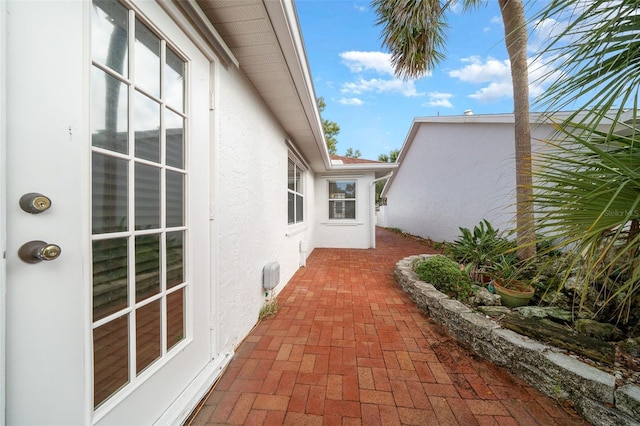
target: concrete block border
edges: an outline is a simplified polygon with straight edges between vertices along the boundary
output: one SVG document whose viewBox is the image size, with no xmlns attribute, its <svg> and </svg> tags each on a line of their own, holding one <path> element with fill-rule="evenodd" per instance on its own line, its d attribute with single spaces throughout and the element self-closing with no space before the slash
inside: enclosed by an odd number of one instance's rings
<svg viewBox="0 0 640 426">
<path fill-rule="evenodd" d="M 423 312 L 445 327 L 449 334 L 462 344 L 486 359 L 506 368 L 546 395 L 561 400 L 571 400 L 579 413 L 589 422 L 599 425 L 640 425 L 640 387 L 634 384 L 629 384 L 617 387 L 614 376 L 578 360 L 553 347 L 501 327 L 497 322 L 438 291 L 432 284 L 419 281 L 412 267 L 415 262 L 433 256 L 425 254 L 407 257 L 399 261 L 395 268 L 395 278 L 403 289 Z"/>
</svg>

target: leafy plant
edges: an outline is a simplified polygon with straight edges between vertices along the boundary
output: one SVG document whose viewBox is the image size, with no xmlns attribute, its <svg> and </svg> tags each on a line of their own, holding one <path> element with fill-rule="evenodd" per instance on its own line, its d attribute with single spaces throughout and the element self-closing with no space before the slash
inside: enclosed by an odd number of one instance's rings
<svg viewBox="0 0 640 426">
<path fill-rule="evenodd" d="M 537 160 L 538 166 L 534 176 L 537 181 L 535 199 L 538 210 L 538 229 L 554 236 L 548 250 L 561 249 L 566 252 L 566 274 L 560 284 L 564 284 L 570 273 L 574 274 L 581 290 L 581 305 L 585 302 L 588 291 L 596 286 L 601 311 L 613 303 L 617 321 L 627 321 L 635 298 L 640 294 L 640 147 L 635 139 L 639 130 L 634 117 L 632 125 L 624 125 L 623 131 L 614 134 L 608 131 L 598 131 L 585 124 L 574 123 L 571 128 L 558 126 L 563 139 L 558 142 L 548 142 L 549 147 Z"/>
<path fill-rule="evenodd" d="M 524 278 L 523 273 L 522 264 L 515 258 L 511 256 L 507 256 L 503 254 L 499 256 L 497 260 L 491 265 L 490 274 L 494 279 L 499 280 L 501 285 L 506 288 L 512 288 Z"/>
<path fill-rule="evenodd" d="M 432 284 L 439 290 L 449 295 L 461 300 L 465 300 L 471 296 L 472 292 L 468 276 L 461 270 L 455 262 L 443 255 L 436 255 L 418 263 L 415 267 L 415 271 L 419 279 Z"/>
<path fill-rule="evenodd" d="M 449 257 L 458 262 L 464 264 L 471 264 L 470 274 L 473 279 L 478 280 L 478 275 L 489 270 L 493 262 L 501 256 L 508 256 L 515 259 L 515 254 L 506 255 L 505 252 L 513 248 L 513 243 L 506 238 L 485 219 L 471 230 L 463 227 L 459 227 L 461 234 L 457 239 L 445 246 L 445 252 Z"/>
<path fill-rule="evenodd" d="M 569 106 L 576 111 L 559 124 L 560 140 L 550 144 L 550 152 L 544 153 L 533 176 L 538 182 L 535 199 L 539 226 L 558 238 L 553 246 L 567 253 L 566 272 L 560 282 L 560 287 L 574 274 L 577 283 L 574 287 L 580 290 L 580 307 L 584 305 L 601 314 L 608 309 L 617 321 L 627 322 L 633 312 L 634 301 L 640 294 L 640 155 L 638 144 L 638 98 L 640 94 L 640 69 L 637 64 L 640 53 L 640 40 L 637 36 L 640 20 L 637 2 L 600 0 L 585 2 L 581 0 L 551 0 L 533 20 L 540 23 L 562 22 L 541 48 L 539 59 L 549 58 L 548 69 L 554 69 L 546 76 L 551 84 L 540 100 L 550 115 Z M 587 300 L 587 294 L 596 292 L 600 300 Z"/>
</svg>

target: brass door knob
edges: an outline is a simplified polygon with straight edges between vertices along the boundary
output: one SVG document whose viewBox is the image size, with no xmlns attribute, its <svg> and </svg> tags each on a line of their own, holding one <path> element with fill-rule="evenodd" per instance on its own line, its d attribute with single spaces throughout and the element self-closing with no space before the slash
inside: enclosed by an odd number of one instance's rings
<svg viewBox="0 0 640 426">
<path fill-rule="evenodd" d="M 51 200 L 47 197 L 41 194 L 37 193 L 29 193 L 22 196 L 19 201 L 20 206 L 24 211 L 28 213 L 35 214 L 41 213 L 47 210 L 51 207 Z"/>
<path fill-rule="evenodd" d="M 55 244 L 50 244 L 43 241 L 36 240 L 25 243 L 21 246 L 18 252 L 20 259 L 27 263 L 37 263 L 43 261 L 50 261 L 58 258 L 61 253 L 61 248 Z"/>
</svg>

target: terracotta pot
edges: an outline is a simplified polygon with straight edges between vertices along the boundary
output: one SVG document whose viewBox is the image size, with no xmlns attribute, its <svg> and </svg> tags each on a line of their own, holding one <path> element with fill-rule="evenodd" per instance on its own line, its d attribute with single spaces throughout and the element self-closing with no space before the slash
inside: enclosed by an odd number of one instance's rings
<svg viewBox="0 0 640 426">
<path fill-rule="evenodd" d="M 502 304 L 510 308 L 528 305 L 530 299 L 534 296 L 535 290 L 532 286 L 519 282 L 511 283 L 509 288 L 503 287 L 501 284 L 500 280 L 494 280 L 493 282 L 496 293 L 500 295 Z"/>
<path fill-rule="evenodd" d="M 476 280 L 481 283 L 483 284 L 487 284 L 491 282 L 492 279 L 491 278 L 487 273 L 482 272 L 478 272 L 476 275 Z"/>
</svg>

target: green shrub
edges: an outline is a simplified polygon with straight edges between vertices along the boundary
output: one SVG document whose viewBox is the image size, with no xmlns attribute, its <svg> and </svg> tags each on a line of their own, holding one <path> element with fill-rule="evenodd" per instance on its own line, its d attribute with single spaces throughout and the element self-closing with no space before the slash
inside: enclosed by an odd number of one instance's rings
<svg viewBox="0 0 640 426">
<path fill-rule="evenodd" d="M 459 269 L 459 266 L 455 262 L 443 255 L 436 255 L 416 264 L 415 271 L 420 280 L 433 284 L 436 288 L 444 293 L 461 300 L 465 300 L 472 295 L 471 285 L 467 274 Z"/>
<path fill-rule="evenodd" d="M 514 243 L 502 235 L 498 229 L 493 228 L 489 221 L 485 219 L 471 230 L 460 226 L 460 236 L 454 241 L 446 244 L 444 251 L 446 255 L 455 261 L 467 265 L 471 265 L 470 272 L 471 278 L 480 281 L 479 275 L 486 272 L 500 256 L 507 256 L 516 259 L 515 251 L 510 252 L 514 247 Z"/>
</svg>

